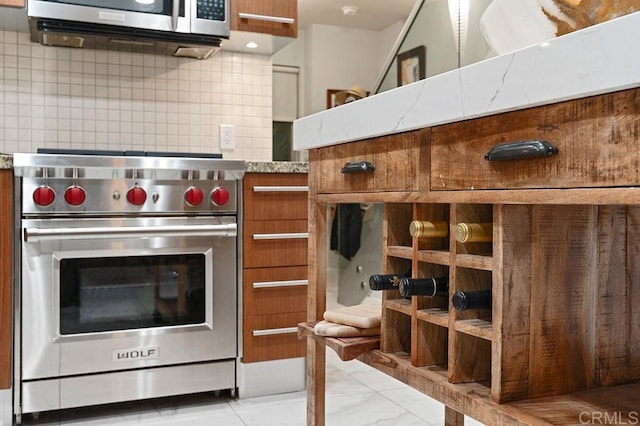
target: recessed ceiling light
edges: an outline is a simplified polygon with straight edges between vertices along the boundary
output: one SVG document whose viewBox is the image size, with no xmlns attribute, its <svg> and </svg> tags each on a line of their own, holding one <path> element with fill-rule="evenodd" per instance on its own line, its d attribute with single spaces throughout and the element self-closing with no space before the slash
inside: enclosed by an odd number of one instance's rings
<svg viewBox="0 0 640 426">
<path fill-rule="evenodd" d="M 137 2 L 135 3 L 144 4 L 152 4 L 156 1 L 154 0 L 134 0 Z"/>
<path fill-rule="evenodd" d="M 358 12 L 358 6 L 346 5 L 341 7 L 342 13 L 347 16 L 352 16 L 357 14 Z"/>
<path fill-rule="evenodd" d="M 250 49 L 255 49 L 259 46 L 258 45 L 256 42 L 252 41 L 249 41 L 245 46 Z"/>
</svg>

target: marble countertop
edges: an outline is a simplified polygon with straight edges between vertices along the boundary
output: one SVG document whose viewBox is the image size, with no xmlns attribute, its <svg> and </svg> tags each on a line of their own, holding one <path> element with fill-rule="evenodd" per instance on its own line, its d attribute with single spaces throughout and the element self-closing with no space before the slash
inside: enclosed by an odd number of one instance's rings
<svg viewBox="0 0 640 426">
<path fill-rule="evenodd" d="M 304 162 L 280 162 L 258 161 L 245 161 L 246 173 L 308 173 L 308 163 Z M 0 169 L 13 169 L 13 156 L 10 154 L 6 154 L 0 153 Z"/>
<path fill-rule="evenodd" d="M 635 52 L 633 41 L 640 39 L 640 11 L 619 18 L 586 28 L 546 42 L 489 59 L 338 107 L 298 119 L 293 124 L 293 146 L 295 150 L 304 150 L 397 133 L 515 110 L 631 88 L 640 86 L 640 57 Z"/>
</svg>

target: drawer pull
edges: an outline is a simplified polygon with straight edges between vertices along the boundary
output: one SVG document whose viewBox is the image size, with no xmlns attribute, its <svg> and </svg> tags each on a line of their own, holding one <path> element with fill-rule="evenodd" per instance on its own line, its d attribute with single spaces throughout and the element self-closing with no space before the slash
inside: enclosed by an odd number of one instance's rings
<svg viewBox="0 0 640 426">
<path fill-rule="evenodd" d="M 540 157 L 545 157 L 557 154 L 558 150 L 555 146 L 548 142 L 543 140 L 531 140 L 525 141 L 513 142 L 495 145 L 489 152 L 485 154 L 484 158 L 489 161 L 512 160 Z"/>
<path fill-rule="evenodd" d="M 301 239 L 308 238 L 309 234 L 307 233 L 283 233 L 279 234 L 253 234 L 253 240 L 270 240 L 291 239 Z"/>
<path fill-rule="evenodd" d="M 282 281 L 260 282 L 254 282 L 252 286 L 256 289 L 263 288 L 289 287 L 290 286 L 303 286 L 308 285 L 308 280 L 291 280 L 287 281 Z"/>
<path fill-rule="evenodd" d="M 348 173 L 358 173 L 373 172 L 375 169 L 374 165 L 369 162 L 365 161 L 359 161 L 357 162 L 350 162 L 345 164 L 341 170 L 341 172 L 345 174 Z"/>
<path fill-rule="evenodd" d="M 279 23 L 292 25 L 296 22 L 294 18 L 283 17 L 264 15 L 245 13 L 241 12 L 237 15 L 242 19 L 249 19 L 262 21 Z"/>
<path fill-rule="evenodd" d="M 287 327 L 283 328 L 270 329 L 256 330 L 252 330 L 252 334 L 254 337 L 259 336 L 264 336 L 275 335 L 286 334 L 297 333 L 297 327 Z"/>
<path fill-rule="evenodd" d="M 253 192 L 308 192 L 309 189 L 308 186 L 253 186 Z"/>
</svg>

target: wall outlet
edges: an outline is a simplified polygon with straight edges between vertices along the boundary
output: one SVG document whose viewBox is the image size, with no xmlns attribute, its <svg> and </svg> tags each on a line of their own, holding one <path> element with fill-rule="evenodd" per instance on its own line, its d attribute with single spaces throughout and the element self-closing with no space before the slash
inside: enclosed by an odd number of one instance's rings
<svg viewBox="0 0 640 426">
<path fill-rule="evenodd" d="M 235 149 L 234 134 L 234 125 L 230 124 L 220 124 L 219 127 L 220 149 L 231 150 Z"/>
</svg>

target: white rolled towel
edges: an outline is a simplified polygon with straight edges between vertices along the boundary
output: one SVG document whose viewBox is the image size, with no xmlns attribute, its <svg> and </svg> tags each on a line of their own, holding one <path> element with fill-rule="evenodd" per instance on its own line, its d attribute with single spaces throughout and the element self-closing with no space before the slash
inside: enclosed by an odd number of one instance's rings
<svg viewBox="0 0 640 426">
<path fill-rule="evenodd" d="M 347 325 L 334 323 L 324 320 L 317 323 L 314 327 L 314 334 L 321 336 L 332 337 L 356 337 L 380 335 L 380 327 L 364 328 L 360 328 Z"/>
</svg>

